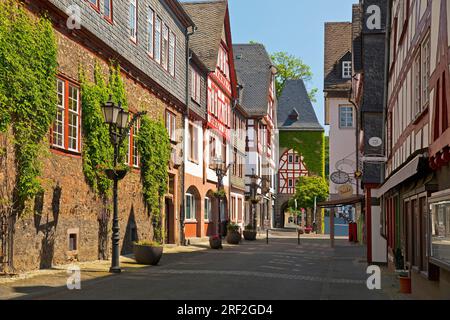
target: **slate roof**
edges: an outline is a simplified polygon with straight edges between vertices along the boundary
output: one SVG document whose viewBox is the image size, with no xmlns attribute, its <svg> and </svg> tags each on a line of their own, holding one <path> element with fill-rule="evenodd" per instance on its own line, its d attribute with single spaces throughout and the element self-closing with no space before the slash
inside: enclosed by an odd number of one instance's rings
<svg viewBox="0 0 450 320">
<path fill-rule="evenodd" d="M 352 23 L 348 22 L 334 22 L 325 24 L 325 47 L 324 72 L 325 78 L 324 85 L 325 91 L 330 90 L 349 90 L 351 87 L 351 79 L 342 79 L 342 61 L 352 61 Z"/>
<path fill-rule="evenodd" d="M 324 131 L 323 127 L 320 125 L 304 83 L 301 79 L 299 80 L 288 80 L 278 102 L 278 128 L 280 131 L 287 130 L 313 130 Z M 298 115 L 298 120 L 291 118 L 290 115 Z"/>
<path fill-rule="evenodd" d="M 237 44 L 233 46 L 235 67 L 240 84 L 244 86 L 240 94 L 240 103 L 250 116 L 263 116 L 267 114 L 268 110 L 268 99 L 272 75 L 272 70 L 273 64 L 263 44 Z"/>
<path fill-rule="evenodd" d="M 189 14 L 197 27 L 196 31 L 190 39 L 190 47 L 211 73 L 216 70 L 219 49 L 222 36 L 224 29 L 224 23 L 227 10 L 227 0 L 216 0 L 214 1 L 181 2 L 181 4 L 186 12 Z"/>
</svg>

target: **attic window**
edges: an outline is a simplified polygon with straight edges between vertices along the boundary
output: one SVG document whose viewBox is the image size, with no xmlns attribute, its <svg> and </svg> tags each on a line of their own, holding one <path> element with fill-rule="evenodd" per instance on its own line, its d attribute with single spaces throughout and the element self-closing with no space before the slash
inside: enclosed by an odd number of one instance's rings
<svg viewBox="0 0 450 320">
<path fill-rule="evenodd" d="M 299 120 L 299 116 L 298 112 L 294 109 L 293 109 L 289 116 L 289 119 L 292 120 L 297 121 Z"/>
<path fill-rule="evenodd" d="M 342 64 L 342 76 L 344 79 L 348 79 L 352 77 L 352 62 L 350 61 L 344 61 Z"/>
</svg>

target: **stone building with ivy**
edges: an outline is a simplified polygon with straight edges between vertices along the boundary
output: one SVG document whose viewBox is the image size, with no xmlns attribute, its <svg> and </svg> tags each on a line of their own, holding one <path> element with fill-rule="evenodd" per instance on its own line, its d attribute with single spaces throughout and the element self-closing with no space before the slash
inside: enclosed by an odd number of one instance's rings
<svg viewBox="0 0 450 320">
<path fill-rule="evenodd" d="M 6 0 L 0 11 L 0 41 L 10 41 L 10 46 L 2 46 L 0 55 L 24 57 L 23 61 L 6 65 L 11 60 L 2 60 L 0 68 L 9 70 L 10 82 L 0 77 L 0 115 L 2 120 L 0 181 L 2 202 L 0 210 L 0 268 L 15 271 L 47 268 L 72 261 L 86 261 L 109 258 L 111 250 L 111 185 L 102 174 L 112 161 L 111 147 L 107 129 L 104 125 L 100 106 L 112 93 L 115 104 L 120 103 L 132 113 L 146 111 L 147 115 L 131 129 L 123 161 L 129 169 L 128 175 L 119 184 L 120 250 L 123 255 L 130 252 L 134 241 L 156 239 L 171 243 L 179 243 L 181 202 L 183 120 L 186 108 L 187 74 L 186 39 L 194 24 L 177 0 L 141 0 L 138 7 L 136 1 L 94 1 L 74 0 L 26 1 Z M 143 157 L 148 149 L 162 145 L 167 149 L 161 151 L 161 158 Z M 142 140 L 138 132 L 145 130 L 149 134 Z M 45 13 L 47 25 L 39 20 Z M 155 172 L 155 163 L 161 168 Z M 41 86 L 32 92 L 35 85 Z M 45 151 L 38 152 L 38 146 Z M 110 68 L 117 64 L 120 68 Z"/>
<path fill-rule="evenodd" d="M 296 192 L 296 187 L 298 179 L 303 176 L 325 176 L 325 140 L 324 129 L 320 124 L 316 115 L 303 80 L 288 80 L 278 101 L 278 112 L 277 116 L 279 135 L 279 161 L 277 177 L 277 184 L 278 192 L 275 205 L 275 226 L 279 228 L 283 228 L 291 226 L 295 226 L 294 221 L 289 220 L 288 212 L 290 208 L 289 202 L 294 196 Z M 310 210 L 306 222 L 311 225 L 315 221 L 319 230 L 321 230 L 323 218 L 321 213 L 317 212 L 315 217 Z"/>
</svg>

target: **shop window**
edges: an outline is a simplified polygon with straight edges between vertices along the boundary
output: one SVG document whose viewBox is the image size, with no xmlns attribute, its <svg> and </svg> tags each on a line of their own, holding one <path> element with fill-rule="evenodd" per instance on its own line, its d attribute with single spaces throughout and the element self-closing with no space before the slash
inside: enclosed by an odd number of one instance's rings
<svg viewBox="0 0 450 320">
<path fill-rule="evenodd" d="M 432 211 L 432 226 L 431 230 L 432 240 L 432 250 L 431 254 L 432 258 L 440 261 L 450 266 L 450 198 L 449 200 L 433 204 L 431 205 Z"/>
</svg>

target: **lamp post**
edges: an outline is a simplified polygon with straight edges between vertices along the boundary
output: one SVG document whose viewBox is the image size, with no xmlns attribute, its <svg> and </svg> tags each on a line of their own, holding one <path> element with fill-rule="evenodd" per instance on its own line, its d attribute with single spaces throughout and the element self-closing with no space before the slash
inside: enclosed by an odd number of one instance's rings
<svg viewBox="0 0 450 320">
<path fill-rule="evenodd" d="M 216 157 L 213 161 L 212 166 L 212 170 L 215 171 L 217 178 L 217 192 L 221 192 L 224 188 L 223 183 L 223 179 L 227 174 L 228 171 L 232 164 L 231 163 L 227 166 L 221 157 Z M 221 205 L 222 197 L 218 195 L 218 209 L 217 230 L 217 234 L 220 238 L 221 237 L 220 228 L 221 219 L 222 211 L 221 213 L 222 206 Z"/>
<path fill-rule="evenodd" d="M 114 148 L 114 157 L 113 168 L 105 170 L 105 172 L 109 179 L 113 180 L 113 215 L 112 238 L 112 259 L 110 271 L 112 273 L 120 273 L 121 271 L 119 259 L 119 251 L 120 233 L 118 213 L 118 182 L 126 176 L 128 170 L 118 170 L 119 151 L 130 131 L 132 127 L 140 117 L 147 113 L 145 112 L 138 113 L 133 116 L 132 121 L 129 121 L 130 114 L 122 108 L 121 104 L 115 105 L 112 101 L 112 96 L 110 95 L 108 101 L 102 106 L 102 110 L 105 122 L 109 127 L 110 138 Z"/>
<path fill-rule="evenodd" d="M 266 195 L 270 191 L 270 187 L 268 185 L 268 179 L 264 177 L 260 178 L 259 176 L 255 174 L 255 170 L 256 169 L 252 168 L 252 174 L 248 176 L 250 179 L 250 200 L 252 204 L 252 225 L 255 231 L 257 227 L 256 206 L 256 205 L 259 201 L 257 194 L 258 189 L 261 189 L 262 193 L 262 195 Z M 259 179 L 261 179 L 261 183 L 257 183 Z"/>
</svg>

